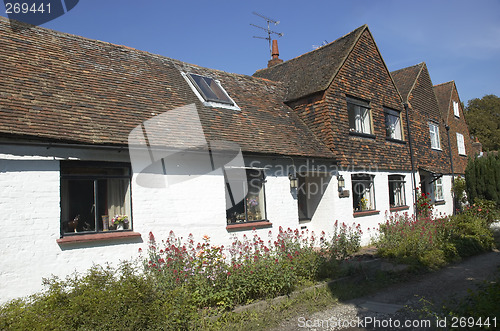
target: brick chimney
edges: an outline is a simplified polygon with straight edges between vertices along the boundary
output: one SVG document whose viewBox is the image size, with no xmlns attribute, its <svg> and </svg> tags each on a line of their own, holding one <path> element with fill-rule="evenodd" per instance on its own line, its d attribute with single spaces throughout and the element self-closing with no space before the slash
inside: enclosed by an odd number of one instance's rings
<svg viewBox="0 0 500 331">
<path fill-rule="evenodd" d="M 472 144 L 472 148 L 474 155 L 482 155 L 482 143 L 480 143 L 477 137 L 475 137 L 475 141 Z"/>
<path fill-rule="evenodd" d="M 279 53 L 277 40 L 272 40 L 272 59 L 268 61 L 268 68 L 274 66 L 283 62 L 283 60 L 279 58 Z"/>
</svg>

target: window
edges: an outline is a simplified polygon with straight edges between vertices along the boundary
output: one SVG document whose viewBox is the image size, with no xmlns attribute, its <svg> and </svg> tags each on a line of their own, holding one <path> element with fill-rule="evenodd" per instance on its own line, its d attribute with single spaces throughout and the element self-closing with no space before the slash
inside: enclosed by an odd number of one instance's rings
<svg viewBox="0 0 500 331">
<path fill-rule="evenodd" d="M 389 109 L 385 109 L 385 114 L 386 134 L 386 138 L 394 139 L 399 140 L 403 140 L 402 133 L 401 123 L 400 112 Z"/>
<path fill-rule="evenodd" d="M 444 200 L 443 193 L 443 187 L 442 176 L 434 181 L 434 188 L 433 186 L 434 192 L 434 200 L 436 201 L 440 201 Z"/>
<path fill-rule="evenodd" d="M 87 233 L 131 229 L 131 224 L 130 166 L 122 164 L 99 162 L 69 162 L 61 162 L 61 230 L 63 235 L 79 233 Z"/>
<path fill-rule="evenodd" d="M 459 109 L 459 105 L 458 102 L 454 101 L 453 102 L 454 115 L 457 117 L 460 117 Z"/>
<path fill-rule="evenodd" d="M 390 207 L 400 207 L 406 205 L 405 194 L 405 176 L 399 175 L 389 175 L 389 195 Z"/>
<path fill-rule="evenodd" d="M 226 190 L 226 210 L 227 224 L 266 220 L 266 211 L 265 200 L 264 183 L 265 183 L 263 170 L 257 169 L 224 169 Z"/>
<path fill-rule="evenodd" d="M 357 174 L 355 175 L 351 175 L 352 184 L 353 200 L 353 209 L 355 212 L 371 210 L 375 210 L 374 188 L 373 175 L 363 174 Z"/>
<path fill-rule="evenodd" d="M 464 141 L 464 137 L 462 134 L 458 133 L 456 133 L 457 138 L 457 142 L 458 152 L 460 155 L 466 155 L 465 145 Z"/>
<path fill-rule="evenodd" d="M 354 132 L 368 134 L 372 134 L 371 123 L 370 110 L 369 106 L 367 102 L 356 99 L 351 98 L 347 98 L 348 115 L 349 121 L 350 132 Z"/>
<path fill-rule="evenodd" d="M 429 123 L 430 135 L 431 144 L 431 148 L 436 149 L 441 149 L 440 145 L 439 128 L 437 124 L 433 123 Z"/>
<path fill-rule="evenodd" d="M 211 78 L 194 74 L 189 74 L 187 75 L 200 94 L 201 94 L 205 101 L 209 101 L 231 105 L 235 105 L 233 102 L 218 82 Z"/>
</svg>

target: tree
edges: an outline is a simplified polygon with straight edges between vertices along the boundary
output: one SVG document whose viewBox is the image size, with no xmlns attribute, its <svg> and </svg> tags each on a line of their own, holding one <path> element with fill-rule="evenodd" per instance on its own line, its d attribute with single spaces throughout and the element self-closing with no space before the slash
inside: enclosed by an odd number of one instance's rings
<svg viewBox="0 0 500 331">
<path fill-rule="evenodd" d="M 468 101 L 468 105 L 465 109 L 465 115 L 469 130 L 471 135 L 478 138 L 482 144 L 483 150 L 487 151 L 500 150 L 500 98 L 495 95 L 487 95 L 480 99 L 476 98 Z"/>
<path fill-rule="evenodd" d="M 470 202 L 474 201 L 477 198 L 495 201 L 499 207 L 500 205 L 500 156 L 493 154 L 489 154 L 485 157 L 470 158 L 465 171 L 465 175 L 467 191 L 467 195 Z"/>
</svg>

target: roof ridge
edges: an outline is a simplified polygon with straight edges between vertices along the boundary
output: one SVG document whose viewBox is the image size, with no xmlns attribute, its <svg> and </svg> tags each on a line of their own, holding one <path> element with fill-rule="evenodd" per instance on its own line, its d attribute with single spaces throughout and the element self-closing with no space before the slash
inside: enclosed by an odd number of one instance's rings
<svg viewBox="0 0 500 331">
<path fill-rule="evenodd" d="M 278 67 L 290 62 L 291 61 L 299 59 L 305 56 L 318 51 L 323 50 L 330 47 L 339 41 L 345 38 L 358 31 L 359 30 L 363 30 L 368 28 L 368 24 L 363 24 L 363 25 L 349 32 L 344 35 L 325 45 L 317 48 L 308 52 L 301 54 L 295 57 L 282 62 L 273 66 L 269 68 L 265 68 L 259 69 L 255 73 L 259 72 L 264 71 L 268 69 Z"/>
<path fill-rule="evenodd" d="M 433 86 L 433 87 L 437 87 L 448 84 L 454 84 L 454 80 L 452 80 L 450 81 L 434 85 Z"/>
<path fill-rule="evenodd" d="M 176 59 L 160 54 L 150 52 L 125 45 L 118 44 L 110 42 L 78 35 L 66 32 L 56 30 L 13 20 L 17 23 L 28 26 L 30 26 L 29 30 L 36 30 L 62 37 L 70 37 L 94 43 L 98 43 L 115 47 L 119 48 L 124 50 L 131 51 L 171 61 L 198 68 L 212 71 L 221 72 L 225 74 L 236 75 L 243 77 L 249 77 L 253 79 L 257 79 L 260 77 L 255 77 L 251 75 L 236 73 L 228 72 L 223 70 L 206 67 Z M 0 16 L 0 27 L 2 23 L 8 24 L 10 21 L 10 19 Z M 278 83 L 273 81 L 271 82 Z"/>
</svg>

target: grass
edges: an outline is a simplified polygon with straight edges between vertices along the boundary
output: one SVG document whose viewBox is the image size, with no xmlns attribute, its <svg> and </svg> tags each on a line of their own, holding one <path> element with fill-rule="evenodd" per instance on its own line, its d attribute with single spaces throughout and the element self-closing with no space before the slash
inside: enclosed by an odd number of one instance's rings
<svg viewBox="0 0 500 331">
<path fill-rule="evenodd" d="M 278 300 L 269 300 L 240 312 L 226 312 L 216 318 L 207 318 L 197 327 L 202 330 L 261 330 L 272 329 L 287 321 L 294 323 L 297 317 L 308 315 L 331 308 L 343 302 L 374 293 L 395 284 L 405 282 L 411 279 L 419 277 L 419 274 L 403 272 L 399 273 L 377 271 L 367 276 L 359 274 L 355 276 L 345 277 L 341 279 L 292 293 L 289 297 L 285 297 Z"/>
</svg>

